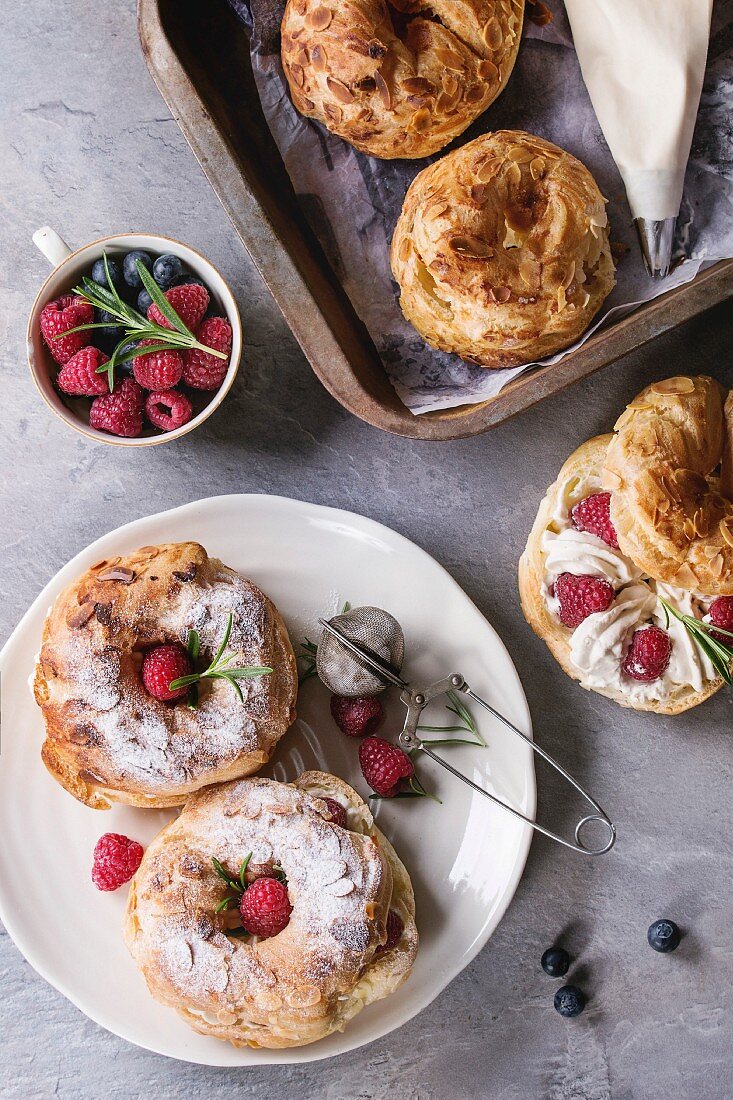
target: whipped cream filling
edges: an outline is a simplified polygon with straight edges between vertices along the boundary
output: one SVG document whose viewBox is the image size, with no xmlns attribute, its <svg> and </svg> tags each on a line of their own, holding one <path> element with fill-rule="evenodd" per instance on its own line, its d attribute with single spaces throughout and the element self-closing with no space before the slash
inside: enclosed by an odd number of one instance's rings
<svg viewBox="0 0 733 1100">
<path fill-rule="evenodd" d="M 569 640 L 571 660 L 589 687 L 613 688 L 636 701 L 664 701 L 678 686 L 687 686 L 698 692 L 716 676 L 713 666 L 679 620 L 670 617 L 669 624 L 659 596 L 685 614 L 700 617 L 707 611 L 712 598 L 650 580 L 628 557 L 593 534 L 576 530 L 572 525 L 570 513 L 574 504 L 588 495 L 602 490 L 600 479 L 592 476 L 581 478 L 574 476 L 562 484 L 551 521 L 542 538 L 544 561 L 543 596 L 550 612 L 559 618 L 559 603 L 552 593 L 554 582 L 562 572 L 602 577 L 613 585 L 616 593 L 613 603 L 606 611 L 590 614 L 572 633 Z M 648 683 L 637 681 L 623 673 L 623 661 L 635 630 L 652 622 L 668 632 L 673 643 L 669 664 L 662 677 Z"/>
</svg>

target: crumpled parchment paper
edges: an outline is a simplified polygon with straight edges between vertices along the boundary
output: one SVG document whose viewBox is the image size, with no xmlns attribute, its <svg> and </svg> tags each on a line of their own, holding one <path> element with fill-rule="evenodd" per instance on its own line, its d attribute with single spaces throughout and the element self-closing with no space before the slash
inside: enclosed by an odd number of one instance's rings
<svg viewBox="0 0 733 1100">
<path fill-rule="evenodd" d="M 316 123 L 299 115 L 291 104 L 279 57 L 279 31 L 286 0 L 229 0 L 249 30 L 255 76 L 265 115 L 305 214 L 377 348 L 393 386 L 404 404 L 415 414 L 477 402 L 497 394 L 510 379 L 534 365 L 488 371 L 428 347 L 402 315 L 389 265 L 389 243 L 409 182 L 433 158 L 417 161 L 381 161 L 358 152 Z M 498 129 L 522 129 L 541 136 L 570 151 L 589 167 L 606 199 L 617 270 L 617 285 L 579 345 L 600 325 L 618 319 L 638 305 L 692 279 L 702 267 L 733 254 L 733 0 L 719 0 L 714 6 L 707 68 L 678 221 L 675 254 L 681 260 L 665 280 L 653 280 L 646 274 L 621 179 L 605 142 L 582 79 L 564 8 L 560 0 L 545 0 L 553 20 L 539 27 L 531 19 L 540 9 L 528 1 L 522 42 L 515 68 L 505 91 L 455 143 L 462 145 L 482 133 Z M 573 348 L 542 361 L 556 363 Z"/>
</svg>

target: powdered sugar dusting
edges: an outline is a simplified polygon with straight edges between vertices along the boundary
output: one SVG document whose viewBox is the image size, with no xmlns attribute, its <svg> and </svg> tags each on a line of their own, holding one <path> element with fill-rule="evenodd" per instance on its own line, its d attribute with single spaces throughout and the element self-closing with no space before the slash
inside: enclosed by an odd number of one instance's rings
<svg viewBox="0 0 733 1100">
<path fill-rule="evenodd" d="M 250 779 L 209 790 L 191 800 L 180 816 L 149 849 L 137 878 L 137 918 L 142 930 L 132 949 L 155 959 L 156 980 L 162 976 L 186 1005 L 203 1012 L 231 1011 L 236 1015 L 270 1011 L 279 1004 L 307 1006 L 348 992 L 378 943 L 374 919 L 367 916 L 381 892 L 384 869 L 383 859 L 371 838 L 342 829 L 322 817 L 317 799 L 292 787 L 263 779 Z M 268 940 L 229 937 L 216 927 L 215 909 L 226 889 L 211 867 L 211 856 L 218 858 L 234 876 L 248 852 L 268 849 L 286 874 L 292 910 L 290 922 L 282 933 Z M 194 872 L 191 861 L 191 852 L 196 852 Z"/>
</svg>

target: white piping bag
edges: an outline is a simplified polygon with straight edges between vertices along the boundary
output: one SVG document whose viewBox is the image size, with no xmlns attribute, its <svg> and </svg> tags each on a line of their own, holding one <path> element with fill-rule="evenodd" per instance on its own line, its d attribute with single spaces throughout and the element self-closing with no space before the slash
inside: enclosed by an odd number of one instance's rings
<svg viewBox="0 0 733 1100">
<path fill-rule="evenodd" d="M 712 0 L 565 0 L 581 71 L 603 133 L 623 179 L 648 272 L 654 277 L 664 277 L 669 272 L 675 223 L 681 204 L 685 172 L 703 83 L 710 32 Z"/>
</svg>

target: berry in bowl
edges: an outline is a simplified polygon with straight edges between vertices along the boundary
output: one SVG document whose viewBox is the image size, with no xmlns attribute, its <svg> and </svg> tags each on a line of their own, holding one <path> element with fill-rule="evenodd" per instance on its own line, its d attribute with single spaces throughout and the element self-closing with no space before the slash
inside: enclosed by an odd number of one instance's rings
<svg viewBox="0 0 733 1100">
<path fill-rule="evenodd" d="M 104 238 L 71 253 L 54 231 L 44 228 L 33 239 L 56 267 L 39 292 L 28 322 L 29 366 L 45 402 L 68 424 L 95 440 L 133 446 L 153 445 L 183 435 L 204 421 L 219 406 L 236 376 L 242 349 L 241 324 L 235 300 L 226 282 L 210 262 L 189 247 L 163 237 L 133 234 Z"/>
</svg>

